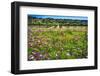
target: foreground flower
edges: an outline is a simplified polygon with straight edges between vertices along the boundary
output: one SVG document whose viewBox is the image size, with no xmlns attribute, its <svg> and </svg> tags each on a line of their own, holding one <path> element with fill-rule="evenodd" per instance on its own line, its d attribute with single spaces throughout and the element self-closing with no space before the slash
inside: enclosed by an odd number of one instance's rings
<svg viewBox="0 0 100 76">
<path fill-rule="evenodd" d="M 34 56 L 33 55 L 29 55 L 29 60 L 33 60 L 34 58 Z"/>
</svg>

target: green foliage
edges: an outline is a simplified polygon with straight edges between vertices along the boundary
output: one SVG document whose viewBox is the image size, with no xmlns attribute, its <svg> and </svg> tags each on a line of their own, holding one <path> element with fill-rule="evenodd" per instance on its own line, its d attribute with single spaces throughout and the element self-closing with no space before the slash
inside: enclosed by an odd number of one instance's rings
<svg viewBox="0 0 100 76">
<path fill-rule="evenodd" d="M 28 24 L 31 25 L 39 25 L 43 26 L 41 25 L 48 26 L 58 26 L 56 25 L 65 26 L 87 26 L 87 22 L 83 22 L 82 20 L 78 20 L 66 19 L 53 19 L 49 18 L 41 19 L 43 18 L 40 19 L 36 18 L 28 17 Z"/>
<path fill-rule="evenodd" d="M 43 58 L 41 59 L 40 57 L 40 60 L 44 60 L 49 59 L 51 60 L 56 59 L 74 59 L 87 58 L 87 45 L 88 47 L 87 42 L 87 31 L 85 31 L 81 29 L 81 31 L 71 31 L 75 28 L 72 28 L 72 30 L 70 29 L 69 31 L 67 28 L 62 30 L 63 29 L 57 28 L 55 28 L 49 29 L 45 27 L 41 28 L 33 27 L 34 28 L 30 28 L 34 31 L 32 32 L 27 31 L 29 32 L 27 33 L 32 33 L 31 37 L 30 35 L 28 35 L 29 37 L 28 39 L 32 38 L 33 39 L 32 41 L 28 40 L 30 42 L 27 42 L 32 44 L 31 48 L 29 44 L 28 46 L 28 52 L 30 55 L 33 50 L 34 50 L 34 51 L 43 55 Z M 81 28 L 81 27 L 77 29 L 77 30 Z M 84 27 L 86 27 L 85 25 Z"/>
<path fill-rule="evenodd" d="M 32 54 L 31 53 L 33 49 L 32 48 L 28 48 L 28 54 Z"/>
</svg>

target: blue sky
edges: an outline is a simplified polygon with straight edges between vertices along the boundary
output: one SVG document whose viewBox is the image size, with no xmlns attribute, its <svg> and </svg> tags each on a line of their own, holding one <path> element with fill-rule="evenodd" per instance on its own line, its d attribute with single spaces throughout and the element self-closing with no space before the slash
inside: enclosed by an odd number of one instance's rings
<svg viewBox="0 0 100 76">
<path fill-rule="evenodd" d="M 80 20 L 88 20 L 88 17 L 86 16 L 62 16 L 50 15 L 30 15 L 30 14 L 28 15 L 33 17 L 40 18 L 48 18 L 61 19 L 67 19 Z"/>
</svg>

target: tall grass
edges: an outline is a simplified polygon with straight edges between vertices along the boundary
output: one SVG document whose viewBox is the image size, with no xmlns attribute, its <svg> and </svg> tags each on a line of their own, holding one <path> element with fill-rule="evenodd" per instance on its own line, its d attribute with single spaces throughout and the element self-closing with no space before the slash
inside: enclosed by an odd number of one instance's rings
<svg viewBox="0 0 100 76">
<path fill-rule="evenodd" d="M 53 27 L 54 28 L 48 27 L 50 28 L 44 27 L 39 28 L 32 26 L 28 26 L 28 60 L 48 60 L 63 59 L 78 59 L 87 58 L 88 53 L 87 50 L 88 45 L 87 44 L 87 26 L 65 26 L 61 28 Z"/>
</svg>

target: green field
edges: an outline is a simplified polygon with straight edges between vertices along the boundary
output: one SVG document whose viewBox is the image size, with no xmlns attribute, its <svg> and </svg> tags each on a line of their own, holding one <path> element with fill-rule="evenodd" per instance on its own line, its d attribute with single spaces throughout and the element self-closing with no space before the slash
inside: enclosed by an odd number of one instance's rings
<svg viewBox="0 0 100 76">
<path fill-rule="evenodd" d="M 87 48 L 88 47 L 87 40 L 87 26 L 61 26 L 63 27 L 55 26 L 57 27 L 53 26 L 48 27 L 40 26 L 28 25 L 28 59 L 29 61 L 36 60 L 50 60 L 65 59 L 78 59 L 87 58 L 87 53 L 88 55 Z"/>
</svg>

